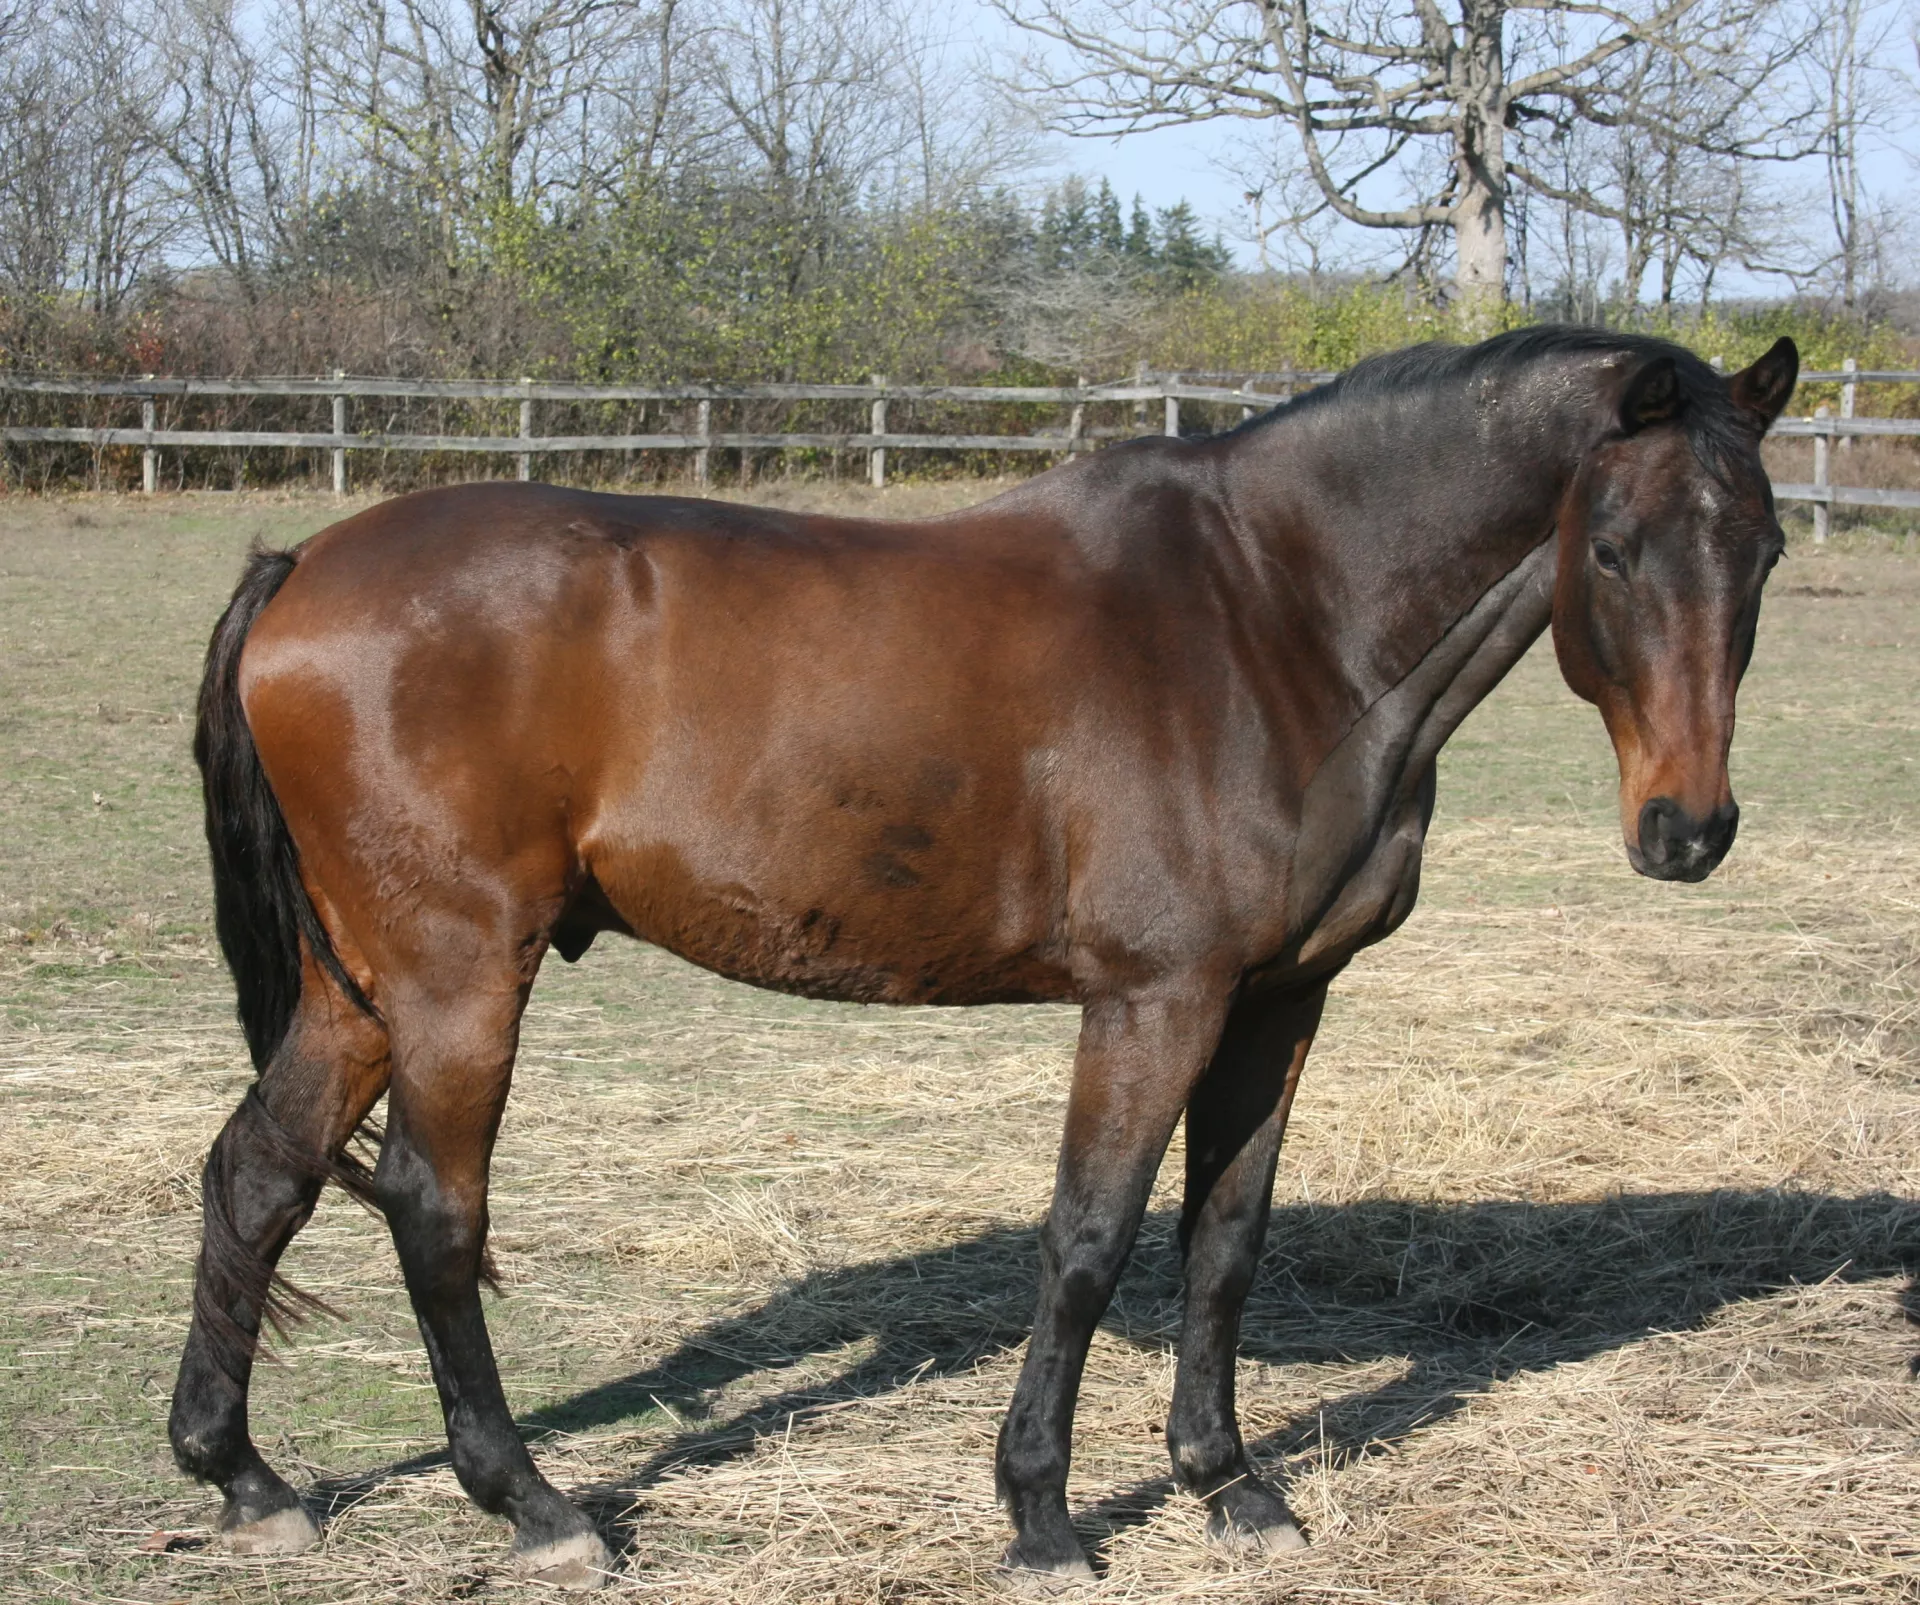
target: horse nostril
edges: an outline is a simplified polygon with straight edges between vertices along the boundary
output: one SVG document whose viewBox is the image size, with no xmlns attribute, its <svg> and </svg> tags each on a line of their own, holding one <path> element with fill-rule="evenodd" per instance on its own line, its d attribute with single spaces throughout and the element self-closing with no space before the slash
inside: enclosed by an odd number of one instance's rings
<svg viewBox="0 0 1920 1605">
<path fill-rule="evenodd" d="M 1638 823 L 1639 844 L 1641 852 L 1650 864 L 1657 866 L 1667 863 L 1678 840 L 1683 835 L 1684 813 L 1671 798 L 1658 797 L 1648 801 L 1642 808 Z"/>
<path fill-rule="evenodd" d="M 1718 808 L 1709 818 L 1703 834 L 1716 862 L 1729 851 L 1737 835 L 1740 813 L 1737 803 L 1730 801 Z"/>
</svg>

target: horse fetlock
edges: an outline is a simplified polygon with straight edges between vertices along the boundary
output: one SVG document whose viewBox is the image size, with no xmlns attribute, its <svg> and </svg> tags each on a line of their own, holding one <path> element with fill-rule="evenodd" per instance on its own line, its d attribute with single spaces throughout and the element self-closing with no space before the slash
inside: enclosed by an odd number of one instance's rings
<svg viewBox="0 0 1920 1605">
<path fill-rule="evenodd" d="M 232 1480 L 242 1456 L 237 1453 L 233 1434 L 221 1422 L 189 1426 L 182 1421 L 180 1407 L 176 1401 L 169 1437 L 174 1460 L 181 1471 L 199 1481 L 221 1485 Z"/>
<path fill-rule="evenodd" d="M 1036 1440 L 1038 1435 L 1029 1427 L 1023 1430 L 1010 1418 L 1002 1431 L 995 1456 L 995 1483 L 998 1502 L 1021 1530 L 1042 1513 L 1057 1506 L 1064 1516 L 1068 1464 L 1065 1457 L 1051 1443 Z"/>
<path fill-rule="evenodd" d="M 1002 1500 L 1014 1522 L 1016 1537 L 1001 1559 L 1002 1580 L 1030 1592 L 1048 1592 L 1092 1577 L 1090 1564 L 1069 1519 L 1062 1476 L 1056 1481 L 1038 1486 L 1031 1484 L 1008 1486 L 1003 1483 Z"/>
<path fill-rule="evenodd" d="M 288 1510 L 303 1511 L 302 1501 L 296 1491 L 262 1459 L 249 1440 L 244 1446 L 245 1462 L 236 1473 L 217 1482 L 226 1499 L 218 1527 L 224 1532 L 261 1521 Z"/>
<path fill-rule="evenodd" d="M 506 1516 L 535 1543 L 572 1534 L 588 1526 L 584 1517 L 541 1477 L 512 1426 L 461 1407 L 449 1417 L 450 1458 L 457 1480 L 471 1499 L 489 1514 Z"/>
<path fill-rule="evenodd" d="M 1179 1486 L 1186 1492 L 1209 1501 L 1219 1490 L 1247 1479 L 1251 1474 L 1238 1433 L 1229 1420 L 1200 1425 L 1182 1419 L 1178 1407 L 1167 1423 L 1166 1438 L 1172 1469 Z"/>
</svg>

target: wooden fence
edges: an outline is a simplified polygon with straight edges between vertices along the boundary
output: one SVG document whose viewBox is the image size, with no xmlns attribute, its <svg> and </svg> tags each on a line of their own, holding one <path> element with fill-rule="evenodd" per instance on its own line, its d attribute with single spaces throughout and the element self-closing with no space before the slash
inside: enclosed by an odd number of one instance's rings
<svg viewBox="0 0 1920 1605">
<path fill-rule="evenodd" d="M 927 450 L 1072 455 L 1109 440 L 1153 431 L 1178 436 L 1183 402 L 1230 409 L 1244 419 L 1334 375 L 1322 371 L 1282 371 L 1247 375 L 1137 374 L 1127 381 L 1066 387 L 895 385 L 878 375 L 867 385 L 744 384 L 606 385 L 548 381 L 413 381 L 346 377 L 302 379 L 84 378 L 0 374 L 0 396 L 63 396 L 141 404 L 140 426 L 68 427 L 0 423 L 0 442 L 140 449 L 145 491 L 158 490 L 162 450 L 199 448 L 315 450 L 330 453 L 333 490 L 346 492 L 348 452 L 509 454 L 515 456 L 520 479 L 531 478 L 535 456 L 560 453 L 691 452 L 694 479 L 707 484 L 714 452 L 807 449 L 866 454 L 870 483 L 884 485 L 890 452 Z M 1826 539 L 1829 507 L 1839 504 L 1920 509 L 1920 491 L 1873 489 L 1831 483 L 1833 447 L 1856 438 L 1920 435 L 1920 419 L 1857 417 L 1854 406 L 1859 385 L 1920 383 L 1920 372 L 1860 369 L 1850 361 L 1840 370 L 1806 372 L 1801 382 L 1840 385 L 1840 409 L 1778 420 L 1775 435 L 1814 437 L 1814 480 L 1774 485 L 1779 499 L 1813 502 L 1816 540 Z M 216 397 L 317 398 L 331 402 L 327 430 L 232 430 L 159 427 L 158 404 Z M 518 432 L 508 435 L 395 432 L 352 428 L 351 405 L 381 399 L 518 404 Z M 1015 404 L 1065 409 L 1064 426 L 1018 434 L 926 433 L 889 429 L 889 407 L 895 404 Z M 665 404 L 691 411 L 693 427 L 633 433 L 536 433 L 540 404 Z M 843 403 L 866 408 L 866 430 L 758 431 L 714 428 L 714 409 L 754 403 Z M 1088 407 L 1131 403 L 1131 424 L 1089 427 Z"/>
<path fill-rule="evenodd" d="M 143 413 L 140 427 L 46 427 L 0 424 L 0 441 L 142 448 L 144 489 L 157 489 L 157 456 L 162 448 L 287 448 L 331 451 L 335 492 L 345 492 L 348 451 L 510 454 L 517 458 L 520 478 L 530 478 L 535 455 L 578 452 L 690 451 L 696 480 L 707 484 L 714 450 L 809 449 L 866 453 L 872 483 L 884 485 L 889 451 L 924 450 L 1074 454 L 1105 440 L 1147 433 L 1146 407 L 1154 404 L 1153 431 L 1178 435 L 1182 401 L 1228 404 L 1247 417 L 1332 374 L 1271 375 L 1278 388 L 1227 388 L 1186 383 L 1175 376 L 1140 377 L 1120 383 L 1064 387 L 895 385 L 878 375 L 867 385 L 748 384 L 607 385 L 546 381 L 418 381 L 367 379 L 90 379 L 0 375 L 0 393 L 139 399 Z M 168 429 L 156 426 L 157 402 L 202 397 L 307 397 L 331 399 L 332 427 L 328 431 Z M 349 429 L 349 404 L 382 398 L 519 403 L 519 431 L 514 435 L 400 433 Z M 889 431 L 887 414 L 892 403 L 1019 404 L 1067 408 L 1065 428 L 1018 434 L 962 434 Z M 693 429 L 621 434 L 536 433 L 536 405 L 543 403 L 691 403 Z M 745 431 L 714 428 L 714 408 L 756 402 L 865 404 L 869 428 L 864 431 Z M 1085 409 L 1103 403 L 1134 403 L 1135 427 L 1088 428 Z"/>
</svg>

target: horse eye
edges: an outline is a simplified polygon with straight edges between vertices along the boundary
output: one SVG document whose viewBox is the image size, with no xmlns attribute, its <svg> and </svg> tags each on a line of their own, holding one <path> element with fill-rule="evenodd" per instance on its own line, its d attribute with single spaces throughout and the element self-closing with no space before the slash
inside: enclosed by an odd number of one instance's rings
<svg viewBox="0 0 1920 1605">
<path fill-rule="evenodd" d="M 1596 562 L 1605 571 L 1611 574 L 1619 575 L 1624 573 L 1624 561 L 1618 549 L 1607 541 L 1594 541 L 1593 551 Z"/>
</svg>

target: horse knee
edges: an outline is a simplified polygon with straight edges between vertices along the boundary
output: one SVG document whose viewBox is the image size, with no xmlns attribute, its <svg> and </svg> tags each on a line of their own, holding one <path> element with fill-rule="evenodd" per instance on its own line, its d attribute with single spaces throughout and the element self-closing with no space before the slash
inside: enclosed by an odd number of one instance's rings
<svg viewBox="0 0 1920 1605">
<path fill-rule="evenodd" d="M 1076 1324 L 1098 1320 L 1111 1296 L 1130 1248 L 1130 1235 L 1104 1223 L 1082 1223 L 1071 1232 L 1043 1229 L 1041 1246 L 1043 1275 L 1053 1291 L 1060 1312 Z"/>
<path fill-rule="evenodd" d="M 1231 1323 L 1237 1327 L 1239 1315 L 1252 1286 L 1257 1267 L 1257 1250 L 1251 1252 L 1244 1244 L 1231 1244 L 1222 1252 L 1195 1252 L 1188 1257 L 1185 1278 L 1185 1294 L 1189 1309 L 1203 1311 L 1213 1321 Z"/>
</svg>

